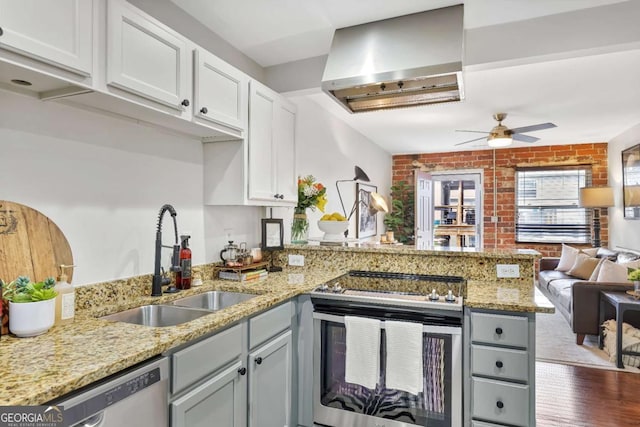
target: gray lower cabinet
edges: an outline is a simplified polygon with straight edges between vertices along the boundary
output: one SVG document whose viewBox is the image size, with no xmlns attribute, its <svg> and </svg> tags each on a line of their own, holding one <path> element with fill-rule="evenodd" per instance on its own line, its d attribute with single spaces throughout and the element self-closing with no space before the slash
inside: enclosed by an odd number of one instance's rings
<svg viewBox="0 0 640 427">
<path fill-rule="evenodd" d="M 535 314 L 468 309 L 465 312 L 465 339 L 464 354 L 466 377 L 465 389 L 470 392 L 465 393 L 465 425 L 478 426 L 491 426 L 495 425 L 524 427 L 535 426 Z"/>
<path fill-rule="evenodd" d="M 291 391 L 292 381 L 292 334 L 290 330 L 256 349 L 249 354 L 249 427 L 281 427 L 291 426 L 291 413 L 292 395 Z"/>
<path fill-rule="evenodd" d="M 286 427 L 294 425 L 291 420 L 297 417 L 292 401 L 296 376 L 293 371 L 296 364 L 293 349 L 296 311 L 294 302 L 289 301 L 263 313 L 242 321 L 214 335 L 184 347 L 168 355 L 171 359 L 171 393 L 169 397 L 171 416 L 171 427 Z"/>
<path fill-rule="evenodd" d="M 241 427 L 246 426 L 246 376 L 239 373 L 243 369 L 242 362 L 239 358 L 237 361 L 208 380 L 181 397 L 171 403 L 171 425 L 175 427 L 209 427 L 214 425 L 218 426 Z"/>
</svg>

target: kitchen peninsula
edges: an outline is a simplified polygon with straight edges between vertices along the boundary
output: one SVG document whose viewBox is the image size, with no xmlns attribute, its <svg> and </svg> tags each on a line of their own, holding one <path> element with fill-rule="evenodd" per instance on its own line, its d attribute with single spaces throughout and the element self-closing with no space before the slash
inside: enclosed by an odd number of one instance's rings
<svg viewBox="0 0 640 427">
<path fill-rule="evenodd" d="M 463 290 L 466 322 L 473 311 L 493 313 L 503 311 L 511 315 L 522 316 L 532 324 L 534 312 L 553 312 L 553 306 L 536 292 L 533 282 L 535 260 L 540 256 L 536 252 L 519 250 L 454 251 L 440 250 L 417 250 L 405 246 L 383 247 L 338 247 L 303 245 L 287 245 L 283 251 L 275 252 L 274 263 L 285 267 L 283 272 L 270 274 L 266 279 L 256 283 L 246 284 L 215 279 L 213 265 L 199 266 L 194 273 L 203 279 L 203 285 L 177 294 L 166 294 L 161 297 L 150 297 L 150 275 L 77 288 L 77 313 L 75 322 L 69 325 L 56 326 L 42 336 L 26 339 L 2 337 L 2 349 L 5 360 L 20 360 L 20 363 L 4 364 L 0 370 L 5 385 L 0 393 L 0 405 L 21 405 L 42 404 L 160 354 L 170 354 L 176 350 L 233 326 L 288 301 L 295 301 L 323 283 L 352 269 L 423 274 L 460 276 L 468 280 Z M 100 316 L 147 304 L 165 304 L 182 297 L 214 289 L 259 294 L 255 298 L 177 326 L 156 328 L 102 320 Z M 497 264 L 517 264 L 521 277 L 496 279 Z M 287 266 L 289 254 L 305 255 L 304 267 Z M 465 337 L 469 340 L 469 323 L 465 323 Z M 535 334 L 530 332 L 530 341 L 535 343 Z M 468 340 L 464 347 L 465 355 L 469 350 Z M 296 332 L 304 330 L 291 327 Z M 293 323 L 302 321 L 294 318 Z M 535 347 L 530 347 L 529 355 Z"/>
</svg>

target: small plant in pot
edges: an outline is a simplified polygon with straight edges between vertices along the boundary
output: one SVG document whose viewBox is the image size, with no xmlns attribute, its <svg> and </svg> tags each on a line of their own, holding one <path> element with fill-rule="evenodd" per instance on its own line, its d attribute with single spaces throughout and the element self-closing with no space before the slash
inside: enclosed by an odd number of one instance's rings
<svg viewBox="0 0 640 427">
<path fill-rule="evenodd" d="M 628 280 L 633 281 L 634 283 L 634 290 L 636 294 L 640 293 L 640 268 L 636 269 L 633 269 L 629 268 L 628 271 Z"/>
<path fill-rule="evenodd" d="M 39 335 L 49 330 L 55 321 L 55 298 L 57 294 L 54 288 L 55 280 L 51 277 L 39 282 L 33 283 L 27 276 L 19 276 L 18 278 L 6 285 L 0 280 L 3 291 L 3 298 L 9 301 L 9 330 L 18 337 L 29 337 Z"/>
</svg>

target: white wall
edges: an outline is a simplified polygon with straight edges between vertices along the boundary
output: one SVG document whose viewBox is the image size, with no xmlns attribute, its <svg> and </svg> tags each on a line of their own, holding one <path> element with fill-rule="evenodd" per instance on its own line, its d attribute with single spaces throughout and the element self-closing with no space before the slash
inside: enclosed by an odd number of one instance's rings
<svg viewBox="0 0 640 427">
<path fill-rule="evenodd" d="M 640 241 L 637 236 L 640 236 L 640 220 L 629 220 L 624 218 L 623 212 L 621 151 L 625 149 L 637 144 L 640 142 L 640 123 L 614 138 L 609 142 L 608 149 L 608 157 L 609 185 L 614 188 L 615 207 L 609 209 L 609 223 L 610 246 L 634 249 L 640 251 Z"/>
<path fill-rule="evenodd" d="M 327 187 L 327 204 L 324 212 L 342 212 L 335 184 L 337 180 L 354 178 L 354 166 L 358 165 L 367 173 L 371 180 L 370 184 L 377 186 L 379 193 L 388 198 L 391 181 L 391 155 L 387 152 L 307 98 L 295 96 L 288 98 L 298 106 L 296 137 L 297 144 L 296 162 L 297 174 L 300 176 L 313 175 L 316 179 Z M 340 190 L 348 214 L 354 202 L 356 189 L 353 182 L 340 183 Z M 320 237 L 324 234 L 318 229 L 316 222 L 323 215 L 318 209 L 314 212 L 309 210 L 310 237 Z M 289 231 L 293 210 L 278 209 L 274 213 L 274 217 L 283 217 L 286 221 L 285 229 Z M 355 237 L 355 213 L 350 222 L 349 237 Z M 383 215 L 378 213 L 378 234 L 384 230 Z"/>
<path fill-rule="evenodd" d="M 258 208 L 236 208 L 230 213 L 227 208 L 202 208 L 202 142 L 175 135 L 128 121 L 88 112 L 54 103 L 46 103 L 34 99 L 0 91 L 0 200 L 7 200 L 27 205 L 45 214 L 59 226 L 69 241 L 77 268 L 74 275 L 74 284 L 87 284 L 153 272 L 155 232 L 159 208 L 167 202 L 176 208 L 179 233 L 190 233 L 194 264 L 215 261 L 226 237 L 223 229 L 228 226 L 236 230 L 241 238 L 255 244 L 259 237 L 255 230 L 244 231 L 260 212 Z M 173 244 L 173 225 L 169 215 L 165 214 L 163 225 L 164 244 Z M 169 250 L 163 249 L 163 265 L 168 265 Z"/>
</svg>

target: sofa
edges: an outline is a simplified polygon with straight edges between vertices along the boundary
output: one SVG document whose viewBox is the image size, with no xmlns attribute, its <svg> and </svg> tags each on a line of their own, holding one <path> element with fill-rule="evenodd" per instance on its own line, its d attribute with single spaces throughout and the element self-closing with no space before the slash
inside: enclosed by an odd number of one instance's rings
<svg viewBox="0 0 640 427">
<path fill-rule="evenodd" d="M 625 279 L 627 268 L 640 268 L 640 254 L 603 248 L 592 248 L 580 250 L 563 244 L 563 251 L 561 257 L 544 257 L 540 260 L 538 275 L 538 286 L 542 293 L 552 302 L 556 309 L 565 317 L 576 336 L 576 343 L 581 346 L 586 335 L 598 335 L 600 331 L 599 319 L 600 309 L 599 298 L 601 290 L 614 291 L 625 291 L 633 289 L 633 284 Z M 640 328 L 640 313 L 626 312 L 624 321 Z M 615 310 L 607 303 L 605 309 L 605 319 L 615 319 Z M 590 264 L 589 268 L 583 271 L 575 269 L 578 259 Z M 595 268 L 589 275 L 589 269 L 595 264 Z"/>
</svg>

